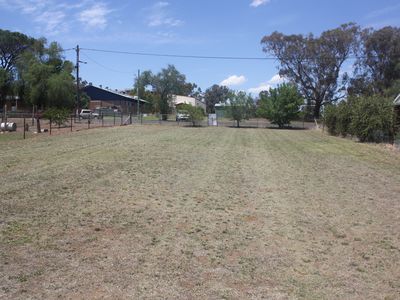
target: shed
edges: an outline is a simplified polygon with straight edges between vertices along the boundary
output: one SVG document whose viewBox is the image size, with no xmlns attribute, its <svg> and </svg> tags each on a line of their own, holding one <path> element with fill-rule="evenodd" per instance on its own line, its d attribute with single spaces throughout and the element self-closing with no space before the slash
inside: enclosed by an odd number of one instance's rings
<svg viewBox="0 0 400 300">
<path fill-rule="evenodd" d="M 105 89 L 91 85 L 89 85 L 83 88 L 83 92 L 87 94 L 90 99 L 89 108 L 93 110 L 97 108 L 115 108 L 119 109 L 122 113 L 137 113 L 137 105 L 139 100 L 140 111 L 143 111 L 143 106 L 148 102 L 142 99 L 125 94 L 120 93 L 116 91 Z"/>
</svg>

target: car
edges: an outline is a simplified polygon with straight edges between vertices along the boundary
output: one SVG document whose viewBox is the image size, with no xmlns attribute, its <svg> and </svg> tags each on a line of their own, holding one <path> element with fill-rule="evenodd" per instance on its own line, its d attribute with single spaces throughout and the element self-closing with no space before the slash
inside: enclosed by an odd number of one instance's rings
<svg viewBox="0 0 400 300">
<path fill-rule="evenodd" d="M 118 109 L 103 107 L 99 107 L 94 110 L 94 113 L 101 117 L 102 116 L 112 116 L 116 115 L 117 116 L 121 113 Z"/>
<path fill-rule="evenodd" d="M 95 119 L 99 118 L 99 114 L 88 109 L 82 109 L 79 115 L 81 118 L 86 119 L 90 119 L 95 118 Z"/>
<path fill-rule="evenodd" d="M 181 111 L 177 113 L 176 115 L 176 119 L 177 123 L 179 121 L 188 121 L 189 119 L 190 118 L 188 113 L 184 111 Z"/>
</svg>

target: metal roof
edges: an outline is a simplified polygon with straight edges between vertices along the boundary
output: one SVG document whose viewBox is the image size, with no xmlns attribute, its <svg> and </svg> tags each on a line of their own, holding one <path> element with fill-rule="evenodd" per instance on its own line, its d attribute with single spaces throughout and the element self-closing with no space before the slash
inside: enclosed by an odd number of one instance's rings
<svg viewBox="0 0 400 300">
<path fill-rule="evenodd" d="M 83 91 L 93 100 L 114 101 L 121 101 L 136 102 L 138 101 L 136 95 L 135 97 L 128 95 L 119 93 L 111 90 L 105 89 L 91 85 L 89 85 L 85 87 L 84 86 Z M 148 101 L 141 99 L 139 99 L 139 101 L 144 103 L 148 103 Z"/>
</svg>

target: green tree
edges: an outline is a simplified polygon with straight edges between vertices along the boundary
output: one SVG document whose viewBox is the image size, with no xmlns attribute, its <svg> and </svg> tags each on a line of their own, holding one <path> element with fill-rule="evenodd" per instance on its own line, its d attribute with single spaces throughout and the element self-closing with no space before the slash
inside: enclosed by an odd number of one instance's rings
<svg viewBox="0 0 400 300">
<path fill-rule="evenodd" d="M 296 84 L 301 94 L 310 104 L 314 104 L 314 117 L 319 118 L 321 107 L 328 103 L 334 102 L 341 98 L 341 93 L 345 88 L 348 77 L 346 73 L 339 81 L 339 75 L 344 62 L 357 50 L 359 31 L 359 27 L 352 23 L 342 25 L 338 28 L 323 32 L 318 38 L 311 34 L 306 36 L 302 35 L 287 35 L 277 32 L 263 38 L 261 42 L 265 53 L 275 55 L 280 62 L 279 73 L 280 75 L 287 78 Z"/>
<path fill-rule="evenodd" d="M 231 99 L 229 99 L 229 103 L 225 107 L 227 116 L 236 122 L 238 129 L 240 126 L 240 121 L 247 120 L 255 115 L 255 107 L 253 98 L 249 95 L 244 92 L 239 92 L 232 95 Z"/>
<path fill-rule="evenodd" d="M 50 108 L 46 110 L 43 116 L 45 118 L 49 120 L 59 126 L 59 127 L 65 124 L 65 123 L 68 119 L 70 115 L 70 114 L 69 110 L 62 108 Z"/>
<path fill-rule="evenodd" d="M 215 113 L 215 104 L 220 103 L 225 103 L 229 99 L 232 94 L 232 92 L 228 87 L 224 86 L 214 85 L 207 89 L 204 95 L 204 101 L 205 99 L 207 113 Z"/>
<path fill-rule="evenodd" d="M 269 93 L 260 93 L 260 105 L 258 111 L 259 115 L 270 120 L 272 124 L 275 124 L 282 128 L 287 125 L 289 125 L 291 120 L 293 120 L 298 117 L 300 105 L 301 105 L 305 102 L 297 90 L 296 86 L 289 84 L 283 84 L 275 88 L 270 88 Z"/>
<path fill-rule="evenodd" d="M 205 116 L 205 112 L 204 112 L 203 108 L 194 106 L 190 104 L 182 104 L 180 108 L 181 110 L 185 111 L 189 115 L 189 119 L 192 123 L 192 126 L 195 127 L 196 125 L 196 123 L 203 121 Z"/>
<path fill-rule="evenodd" d="M 2 68 L 0 68 L 0 91 L 1 109 L 5 103 L 6 97 L 9 93 L 11 89 L 12 76 L 11 76 L 10 72 Z"/>
<path fill-rule="evenodd" d="M 361 44 L 359 56 L 356 65 L 357 66 L 354 78 L 350 82 L 349 93 L 353 95 L 368 95 L 379 94 L 394 97 L 399 91 L 398 87 L 400 79 L 400 28 L 388 26 L 378 30 L 368 29 L 364 30 L 362 34 Z M 394 85 L 397 85 L 397 89 L 391 90 Z"/>
<path fill-rule="evenodd" d="M 25 62 L 28 67 L 21 67 L 21 80 L 24 83 L 26 94 L 30 103 L 43 109 L 48 107 L 67 108 L 72 108 L 75 97 L 74 78 L 71 74 L 73 70 L 73 64 L 65 59 L 61 56 L 62 50 L 61 46 L 54 42 L 47 48 L 41 49 L 39 55 L 28 55 Z"/>
<path fill-rule="evenodd" d="M 158 74 L 154 74 L 150 71 L 146 71 L 141 74 L 140 78 L 136 82 L 140 87 L 139 91 L 144 91 L 147 86 L 151 86 L 152 90 L 152 93 L 158 95 L 153 99 L 158 101 L 155 103 L 155 105 L 162 116 L 163 120 L 167 120 L 167 114 L 170 113 L 172 105 L 172 95 L 183 95 L 187 96 L 191 94 L 195 85 L 186 82 L 186 77 L 182 74 L 172 65 L 168 65 L 167 68 L 161 70 Z"/>
<path fill-rule="evenodd" d="M 48 106 L 59 108 L 73 108 L 75 100 L 75 92 L 73 78 L 69 73 L 63 71 L 59 73 L 51 75 L 48 79 L 48 88 L 47 92 Z"/>
<path fill-rule="evenodd" d="M 23 34 L 18 32 L 13 32 L 6 30 L 0 30 L 0 66 L 7 71 L 12 71 L 16 66 L 18 60 L 26 50 L 30 47 L 34 45 L 35 41 L 36 40 Z"/>
</svg>

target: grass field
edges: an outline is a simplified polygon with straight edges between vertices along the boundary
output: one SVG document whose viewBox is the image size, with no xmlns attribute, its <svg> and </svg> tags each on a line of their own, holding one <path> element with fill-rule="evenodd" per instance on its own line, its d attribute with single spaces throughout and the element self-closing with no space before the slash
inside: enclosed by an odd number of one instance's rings
<svg viewBox="0 0 400 300">
<path fill-rule="evenodd" d="M 216 128 L 155 127 L 151 126 L 98 129 L 60 136 L 1 142 L 0 171 L 1 175 L 0 262 L 0 298 L 60 298 L 235 299 L 400 299 L 400 154 L 388 147 L 359 144 L 348 140 L 326 136 L 317 131 Z"/>
</svg>

